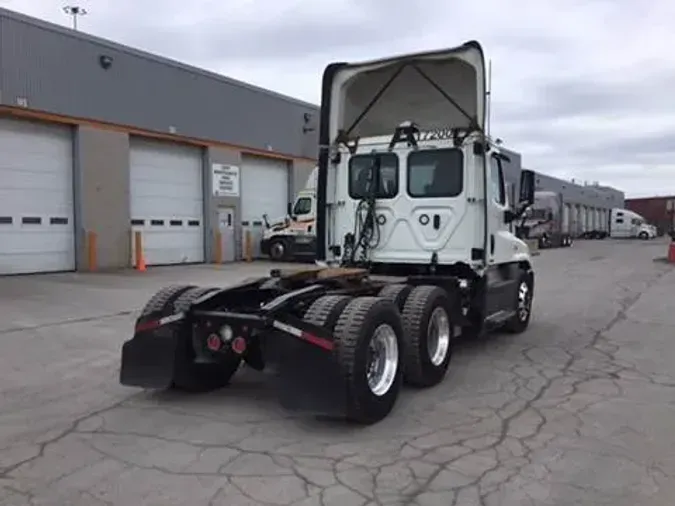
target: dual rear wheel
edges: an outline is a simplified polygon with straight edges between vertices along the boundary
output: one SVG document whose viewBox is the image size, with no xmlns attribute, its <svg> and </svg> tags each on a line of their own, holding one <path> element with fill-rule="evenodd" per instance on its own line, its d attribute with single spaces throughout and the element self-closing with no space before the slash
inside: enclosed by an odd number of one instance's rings
<svg viewBox="0 0 675 506">
<path fill-rule="evenodd" d="M 452 315 L 450 298 L 443 289 L 432 286 L 387 285 L 376 297 L 325 296 L 316 300 L 305 314 L 304 320 L 332 331 L 335 341 L 335 355 L 347 393 L 346 418 L 359 423 L 374 423 L 387 416 L 396 402 L 403 382 L 420 387 L 429 387 L 441 382 L 447 371 L 451 357 Z"/>
</svg>

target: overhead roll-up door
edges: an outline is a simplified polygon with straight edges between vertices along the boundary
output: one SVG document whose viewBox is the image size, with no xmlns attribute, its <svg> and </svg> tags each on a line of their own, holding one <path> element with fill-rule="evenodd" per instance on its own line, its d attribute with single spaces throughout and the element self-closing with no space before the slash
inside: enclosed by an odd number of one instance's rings
<svg viewBox="0 0 675 506">
<path fill-rule="evenodd" d="M 130 144 L 130 198 L 132 230 L 141 232 L 146 265 L 166 265 L 186 263 L 199 263 L 204 261 L 204 203 L 202 150 L 195 147 L 132 137 Z M 136 260 L 132 249 L 132 264 Z"/>
<path fill-rule="evenodd" d="M 14 274 L 68 271 L 75 270 L 74 184 L 73 171 L 73 130 L 69 127 L 42 123 L 0 118 L 0 274 Z"/>
<path fill-rule="evenodd" d="M 288 163 L 283 160 L 253 156 L 244 156 L 242 160 L 241 211 L 243 232 L 248 231 L 251 235 L 254 256 L 259 256 L 259 245 L 264 226 L 263 215 L 266 214 L 271 222 L 279 220 L 285 217 L 289 200 L 289 191 L 290 173 Z"/>
</svg>

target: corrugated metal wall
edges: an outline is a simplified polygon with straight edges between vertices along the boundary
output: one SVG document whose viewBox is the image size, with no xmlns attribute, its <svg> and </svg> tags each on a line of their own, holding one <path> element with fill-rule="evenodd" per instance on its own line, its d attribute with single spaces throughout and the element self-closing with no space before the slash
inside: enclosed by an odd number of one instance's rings
<svg viewBox="0 0 675 506">
<path fill-rule="evenodd" d="M 660 234 L 666 233 L 672 230 L 675 222 L 675 212 L 668 210 L 667 203 L 669 199 L 675 201 L 675 195 L 668 197 L 660 197 L 633 199 L 626 199 L 626 208 L 639 214 L 645 218 L 650 223 L 656 226 Z"/>
<path fill-rule="evenodd" d="M 293 155 L 315 157 L 317 153 L 317 130 L 308 134 L 303 133 L 304 113 L 312 114 L 315 128 L 318 121 L 318 106 L 256 89 L 241 83 L 90 36 L 0 9 L 1 28 L 0 33 L 0 100 L 7 105 L 17 105 L 17 99 L 26 98 L 31 109 L 137 127 L 160 132 L 170 132 L 173 126 L 179 135 L 231 143 Z M 112 65 L 107 71 L 98 63 L 101 56 L 113 57 Z"/>
</svg>

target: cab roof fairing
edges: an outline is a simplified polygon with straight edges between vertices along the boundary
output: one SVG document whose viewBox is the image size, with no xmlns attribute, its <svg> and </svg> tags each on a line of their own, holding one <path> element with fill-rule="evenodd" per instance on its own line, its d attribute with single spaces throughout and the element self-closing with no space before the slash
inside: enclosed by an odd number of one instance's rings
<svg viewBox="0 0 675 506">
<path fill-rule="evenodd" d="M 328 121 L 328 139 L 322 139 L 322 145 L 333 145 L 341 132 L 345 132 L 349 138 L 374 137 L 389 134 L 402 123 L 412 121 L 424 131 L 447 128 L 484 131 L 486 111 L 486 82 L 485 61 L 482 48 L 478 42 L 470 41 L 457 47 L 436 51 L 412 54 L 365 62 L 333 64 L 327 68 L 324 77 L 330 80 L 323 85 L 331 88 L 324 90 L 329 97 L 328 109 L 323 118 Z"/>
</svg>

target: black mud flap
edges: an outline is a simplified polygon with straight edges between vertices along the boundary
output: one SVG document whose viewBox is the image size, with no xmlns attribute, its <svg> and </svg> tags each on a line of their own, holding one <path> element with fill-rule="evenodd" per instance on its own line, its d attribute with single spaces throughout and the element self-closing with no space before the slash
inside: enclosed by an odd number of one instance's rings
<svg viewBox="0 0 675 506">
<path fill-rule="evenodd" d="M 170 324 L 156 330 L 139 332 L 130 340 L 124 343 L 122 350 L 122 354 L 120 374 L 120 383 L 124 385 L 152 389 L 166 389 L 172 386 L 176 369 L 176 362 L 179 340 L 178 325 Z"/>
<path fill-rule="evenodd" d="M 277 362 L 279 402 L 285 409 L 319 415 L 334 417 L 344 417 L 347 409 L 346 384 L 332 350 L 327 350 L 314 344 L 280 333 L 274 333 L 268 341 L 268 346 L 276 348 L 273 352 Z"/>
</svg>

